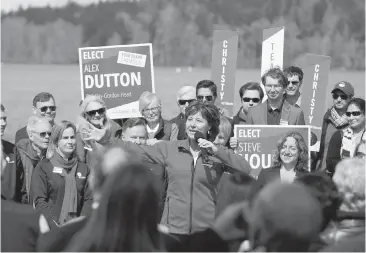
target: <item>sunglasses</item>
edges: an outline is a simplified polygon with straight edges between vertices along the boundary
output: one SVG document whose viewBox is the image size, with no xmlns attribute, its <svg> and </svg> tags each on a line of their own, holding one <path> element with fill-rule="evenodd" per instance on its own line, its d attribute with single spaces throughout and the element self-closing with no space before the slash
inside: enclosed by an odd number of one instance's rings
<svg viewBox="0 0 366 253">
<path fill-rule="evenodd" d="M 186 103 L 191 104 L 194 100 L 195 102 L 195 99 L 191 99 L 189 100 L 178 100 L 179 105 L 185 105 Z"/>
<path fill-rule="evenodd" d="M 209 95 L 211 96 L 197 96 L 197 98 L 199 101 L 203 101 L 204 99 L 209 102 L 211 102 L 213 100 L 213 96 Z"/>
<path fill-rule="evenodd" d="M 97 112 L 100 116 L 101 115 L 105 113 L 105 108 L 99 108 L 101 109 L 93 110 L 87 112 L 85 113 L 92 117 L 96 115 Z"/>
<path fill-rule="evenodd" d="M 332 95 L 333 99 L 338 99 L 340 96 L 342 100 L 345 100 L 349 97 L 346 95 L 340 94 L 342 95 L 338 94 L 334 94 Z"/>
<path fill-rule="evenodd" d="M 48 111 L 49 108 L 50 110 L 50 111 L 54 112 L 56 110 L 56 106 L 44 106 L 40 108 L 40 111 L 44 113 Z"/>
<path fill-rule="evenodd" d="M 355 116 L 359 116 L 363 113 L 360 111 L 354 111 L 352 112 L 346 112 L 346 116 L 349 117 L 352 115 Z"/>
<path fill-rule="evenodd" d="M 294 85 L 298 85 L 299 83 L 299 81 L 289 81 L 289 85 L 290 83 Z"/>
<path fill-rule="evenodd" d="M 260 99 L 258 98 L 253 98 L 245 97 L 241 99 L 245 102 L 248 102 L 253 101 L 255 103 L 259 103 L 260 101 Z"/>
<path fill-rule="evenodd" d="M 39 133 L 40 137 L 45 138 L 47 134 L 50 138 L 51 134 L 51 132 L 41 132 Z"/>
</svg>

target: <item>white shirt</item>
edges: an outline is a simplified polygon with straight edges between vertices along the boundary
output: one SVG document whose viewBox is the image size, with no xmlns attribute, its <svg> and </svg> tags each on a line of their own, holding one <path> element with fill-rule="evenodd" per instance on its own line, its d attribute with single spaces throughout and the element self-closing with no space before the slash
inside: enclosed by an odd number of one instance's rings
<svg viewBox="0 0 366 253">
<path fill-rule="evenodd" d="M 147 130 L 148 134 L 152 134 L 156 133 L 157 129 L 158 131 L 159 125 L 158 123 L 157 126 L 153 129 L 151 129 L 147 124 Z"/>
<path fill-rule="evenodd" d="M 196 163 L 198 158 L 201 151 L 196 152 L 192 150 L 194 149 L 190 148 L 191 153 L 194 159 L 194 166 L 196 166 Z"/>
<path fill-rule="evenodd" d="M 288 170 L 284 168 L 281 168 L 280 171 L 280 175 L 281 181 L 283 181 L 291 183 L 294 181 L 296 174 L 294 170 L 295 169 Z"/>
</svg>

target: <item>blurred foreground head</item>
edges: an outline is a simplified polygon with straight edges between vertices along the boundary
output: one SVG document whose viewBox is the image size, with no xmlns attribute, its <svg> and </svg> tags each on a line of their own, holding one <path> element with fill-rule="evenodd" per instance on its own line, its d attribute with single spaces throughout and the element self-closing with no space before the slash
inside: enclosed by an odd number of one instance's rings
<svg viewBox="0 0 366 253">
<path fill-rule="evenodd" d="M 99 208 L 93 213 L 91 219 L 79 235 L 75 237 L 70 246 L 69 251 L 88 252 L 92 251 L 101 252 L 144 252 L 159 251 L 163 250 L 160 234 L 158 231 L 159 215 L 160 189 L 156 178 L 148 168 L 139 163 L 127 163 L 108 177 L 103 187 L 102 195 L 103 195 Z"/>
<path fill-rule="evenodd" d="M 340 208 L 341 211 L 350 212 L 365 212 L 365 159 L 356 157 L 358 158 L 346 159 L 337 164 L 333 178 L 334 181 L 337 186 L 339 191 L 343 197 L 343 201 Z"/>
<path fill-rule="evenodd" d="M 319 203 L 308 191 L 305 186 L 298 184 L 281 183 L 276 181 L 269 184 L 260 192 L 254 201 L 252 207 L 249 232 L 251 244 L 254 249 L 265 248 L 266 251 L 274 252 L 307 251 L 313 239 L 318 237 L 322 226 L 321 209 Z"/>
</svg>

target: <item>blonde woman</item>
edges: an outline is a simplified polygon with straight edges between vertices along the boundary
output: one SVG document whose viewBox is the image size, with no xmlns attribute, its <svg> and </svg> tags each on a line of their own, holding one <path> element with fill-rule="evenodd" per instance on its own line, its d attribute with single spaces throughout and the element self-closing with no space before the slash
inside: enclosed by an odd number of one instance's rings
<svg viewBox="0 0 366 253">
<path fill-rule="evenodd" d="M 84 162 L 92 169 L 95 165 L 96 161 L 93 158 L 93 152 L 97 149 L 103 148 L 110 140 L 115 138 L 117 131 L 121 129 L 119 125 L 115 122 L 107 117 L 106 113 L 107 109 L 104 101 L 98 96 L 95 96 L 87 96 L 82 102 L 80 106 L 80 115 L 78 119 L 78 127 L 76 136 L 77 144 L 77 154 L 79 161 Z"/>
<path fill-rule="evenodd" d="M 141 94 L 139 101 L 139 109 L 144 118 L 145 118 L 147 122 L 148 140 L 149 138 L 148 144 L 153 144 L 161 140 L 169 140 L 167 141 L 177 140 L 179 130 L 176 123 L 172 123 L 162 118 L 161 101 L 156 94 L 146 91 Z"/>
</svg>

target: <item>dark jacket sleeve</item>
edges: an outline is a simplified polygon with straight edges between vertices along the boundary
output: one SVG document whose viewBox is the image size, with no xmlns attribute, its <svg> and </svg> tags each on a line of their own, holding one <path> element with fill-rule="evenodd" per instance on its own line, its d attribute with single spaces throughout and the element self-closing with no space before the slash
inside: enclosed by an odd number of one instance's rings
<svg viewBox="0 0 366 253">
<path fill-rule="evenodd" d="M 222 240 L 211 228 L 204 230 L 205 231 L 195 233 L 189 236 L 189 240 L 190 242 L 186 249 L 186 251 L 191 252 L 229 252 L 228 243 Z"/>
<path fill-rule="evenodd" d="M 51 209 L 52 205 L 48 203 L 48 178 L 46 173 L 44 170 L 44 162 L 40 162 L 36 167 L 33 172 L 32 177 L 30 191 L 31 200 L 30 201 L 33 205 L 38 210 L 44 214 L 50 226 L 54 225 L 54 222 L 58 222 L 58 220 L 52 213 Z"/>
<path fill-rule="evenodd" d="M 22 161 L 21 156 L 18 149 L 16 147 L 15 149 L 15 158 L 17 178 L 17 187 L 16 185 L 17 191 L 17 197 L 16 197 L 19 201 L 19 202 L 23 204 L 27 204 L 29 203 L 28 198 L 28 196 L 26 188 L 25 173 L 25 169 Z"/>
<path fill-rule="evenodd" d="M 331 173 L 334 173 L 336 165 L 341 160 L 340 149 L 341 151 L 342 141 L 342 136 L 340 131 L 338 131 L 334 133 L 330 140 L 327 154 L 326 159 L 326 170 Z"/>
<path fill-rule="evenodd" d="M 225 148 L 219 147 L 218 150 L 215 155 L 218 158 L 226 165 L 232 168 L 235 170 L 241 171 L 249 174 L 251 172 L 251 168 L 249 164 L 243 157 L 236 154 L 233 150 Z M 226 166 L 224 167 L 227 168 Z"/>
<path fill-rule="evenodd" d="M 92 211 L 92 204 L 93 202 L 92 197 L 92 193 L 90 187 L 89 188 L 88 178 L 90 175 L 90 171 L 87 176 L 87 178 L 84 189 L 84 200 L 82 209 L 81 214 L 83 216 L 87 216 L 91 215 Z"/>
</svg>

